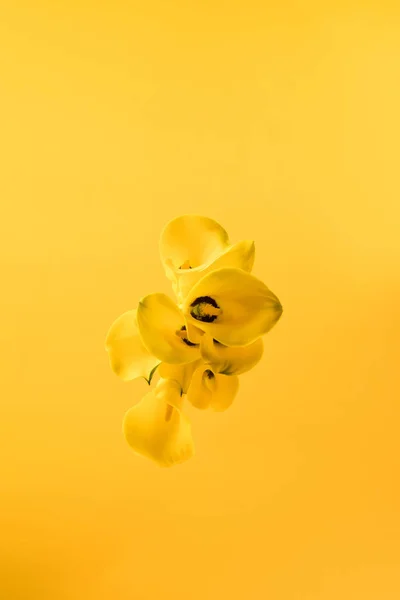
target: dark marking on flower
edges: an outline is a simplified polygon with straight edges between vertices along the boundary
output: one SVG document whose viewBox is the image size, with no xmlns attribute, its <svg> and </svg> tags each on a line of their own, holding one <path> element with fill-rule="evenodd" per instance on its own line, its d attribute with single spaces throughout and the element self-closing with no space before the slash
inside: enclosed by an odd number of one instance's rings
<svg viewBox="0 0 400 600">
<path fill-rule="evenodd" d="M 215 299 L 209 296 L 201 296 L 197 298 L 192 302 L 191 307 L 194 307 L 200 304 L 209 304 L 215 308 L 220 308 Z"/>
<path fill-rule="evenodd" d="M 189 260 L 186 260 L 179 268 L 179 270 L 190 269 L 192 269 L 192 265 L 191 267 Z"/>
<path fill-rule="evenodd" d="M 187 338 L 183 336 L 181 336 L 183 335 L 179 332 L 186 331 L 186 327 L 187 326 L 183 325 L 180 330 L 177 334 L 187 346 L 192 347 L 199 346 L 199 344 L 193 343 Z"/>
<path fill-rule="evenodd" d="M 191 306 L 192 310 L 190 312 L 191 316 L 198 321 L 212 323 L 217 319 L 220 308 L 215 299 L 209 296 L 202 296 L 197 298 L 192 302 Z"/>
<path fill-rule="evenodd" d="M 209 379 L 213 379 L 215 376 L 213 372 L 209 369 L 207 369 L 204 373 L 205 376 Z"/>
</svg>

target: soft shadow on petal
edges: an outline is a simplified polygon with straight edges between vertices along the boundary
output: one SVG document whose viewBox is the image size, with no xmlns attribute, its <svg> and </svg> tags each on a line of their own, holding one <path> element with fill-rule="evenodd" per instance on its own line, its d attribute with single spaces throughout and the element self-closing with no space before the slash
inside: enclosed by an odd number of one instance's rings
<svg viewBox="0 0 400 600">
<path fill-rule="evenodd" d="M 113 371 L 121 378 L 126 381 L 132 380 L 139 377 L 143 377 L 149 381 L 151 371 L 160 363 L 160 360 L 151 354 L 144 345 L 141 338 L 137 324 L 136 315 L 137 310 L 130 310 L 120 316 L 111 326 L 107 335 L 105 345 L 107 351 L 109 355 L 110 365 Z"/>
<path fill-rule="evenodd" d="M 282 313 L 282 307 L 278 299 L 261 280 L 242 270 L 233 268 L 221 268 L 206 275 L 193 288 L 183 304 L 183 310 L 185 318 L 188 324 L 193 324 L 226 346 L 245 346 L 253 342 L 272 328 L 279 319 Z"/>
<path fill-rule="evenodd" d="M 156 386 L 155 391 L 158 399 L 163 402 L 180 410 L 182 408 L 183 400 L 182 396 L 183 394 L 181 384 L 177 380 L 170 378 L 165 378 L 161 376 Z M 184 368 L 184 366 L 172 365 L 171 366 L 177 369 Z M 162 365 L 167 363 L 161 363 L 160 369 Z"/>
<path fill-rule="evenodd" d="M 137 313 L 137 318 L 139 330 L 143 342 L 149 351 L 161 361 L 174 364 L 181 364 L 193 361 L 199 358 L 199 349 L 197 345 L 188 344 L 185 338 L 182 334 L 185 322 L 182 314 L 177 305 L 165 294 L 155 293 L 145 297 L 140 301 Z"/>
<path fill-rule="evenodd" d="M 175 270 L 175 281 L 173 284 L 174 291 L 178 296 L 179 300 L 183 301 L 196 283 L 203 277 L 210 272 L 220 268 L 227 267 L 238 268 L 246 271 L 251 272 L 254 263 L 255 253 L 255 246 L 254 241 L 244 240 L 231 246 L 227 249 L 210 264 L 190 269 L 181 269 Z M 171 271 L 168 277 L 172 277 Z"/>
<path fill-rule="evenodd" d="M 124 418 L 123 427 L 125 438 L 135 453 L 151 459 L 161 466 L 168 467 L 184 462 L 194 455 L 194 447 L 190 423 L 186 416 L 178 409 L 174 407 L 175 400 L 171 398 L 171 405 L 154 390 L 146 395 L 139 403 L 128 411 Z"/>
<path fill-rule="evenodd" d="M 204 334 L 204 331 L 203 331 L 191 323 L 188 323 L 185 318 L 185 326 L 187 334 L 187 337 L 191 342 L 199 345 Z"/>
<path fill-rule="evenodd" d="M 201 365 L 194 371 L 188 391 L 187 398 L 194 407 L 204 410 L 209 408 L 212 400 L 212 391 L 206 383 L 207 374 L 205 374 L 208 369 L 206 365 Z"/>
<path fill-rule="evenodd" d="M 160 254 L 163 264 L 170 264 L 169 268 L 177 269 L 181 268 L 190 269 L 211 262 L 228 247 L 229 243 L 227 233 L 219 223 L 210 218 L 197 215 L 184 215 L 174 219 L 167 224 L 161 233 L 160 242 Z"/>
<path fill-rule="evenodd" d="M 188 388 L 189 388 L 193 373 L 202 361 L 200 359 L 193 362 L 182 365 L 176 365 L 164 363 L 161 363 L 158 372 L 161 378 L 174 381 L 178 383 L 180 387 L 182 394 L 187 394 Z"/>
<path fill-rule="evenodd" d="M 209 334 L 204 334 L 200 345 L 202 357 L 205 363 L 210 365 L 213 371 L 219 373 L 227 375 L 239 375 L 252 369 L 260 360 L 263 354 L 263 342 L 261 338 L 246 346 L 240 346 L 233 347 L 227 346 L 215 341 Z"/>
<path fill-rule="evenodd" d="M 227 410 L 231 406 L 239 388 L 239 379 L 237 375 L 230 376 L 219 374 L 215 374 L 215 385 L 212 396 L 211 409 L 219 412 Z"/>
<path fill-rule="evenodd" d="M 188 399 L 194 407 L 201 409 L 205 409 L 209 408 L 215 411 L 223 411 L 230 407 L 239 389 L 239 378 L 236 376 L 230 376 L 214 373 L 209 366 L 203 364 L 194 372 L 187 396 Z"/>
</svg>

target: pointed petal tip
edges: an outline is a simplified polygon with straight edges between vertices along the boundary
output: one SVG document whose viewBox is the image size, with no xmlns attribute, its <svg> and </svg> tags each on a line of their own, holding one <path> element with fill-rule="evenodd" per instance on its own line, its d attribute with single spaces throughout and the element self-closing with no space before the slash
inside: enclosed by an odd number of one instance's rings
<svg viewBox="0 0 400 600">
<path fill-rule="evenodd" d="M 240 247 L 246 256 L 251 256 L 255 254 L 255 241 L 253 240 L 247 239 L 242 241 L 235 245 L 233 246 Z"/>
</svg>

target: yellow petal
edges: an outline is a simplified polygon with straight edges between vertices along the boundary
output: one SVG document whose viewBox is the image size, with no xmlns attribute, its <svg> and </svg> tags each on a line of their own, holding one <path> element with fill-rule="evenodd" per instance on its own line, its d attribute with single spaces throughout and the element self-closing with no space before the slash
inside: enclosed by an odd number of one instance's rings
<svg viewBox="0 0 400 600">
<path fill-rule="evenodd" d="M 152 373 L 160 361 L 147 350 L 143 343 L 139 333 L 136 317 L 137 310 L 131 310 L 121 315 L 112 325 L 106 337 L 106 349 L 109 355 L 110 364 L 113 371 L 125 381 L 131 380 L 139 377 L 143 377 L 149 381 Z"/>
<path fill-rule="evenodd" d="M 163 394 L 160 394 L 157 389 L 149 393 L 135 406 L 128 411 L 124 418 L 123 427 L 125 438 L 135 453 L 151 459 L 161 466 L 172 466 L 184 462 L 194 455 L 194 447 L 190 423 L 186 416 L 182 414 L 181 410 L 175 407 L 177 400 L 174 393 L 171 394 L 170 403 L 167 402 Z"/>
<path fill-rule="evenodd" d="M 244 346 L 250 344 L 269 331 L 282 315 L 282 307 L 277 297 L 257 278 L 243 270 L 232 268 L 221 268 L 206 275 L 194 286 L 183 304 L 183 310 L 185 318 L 188 324 L 193 324 L 218 341 L 227 346 Z"/>
<path fill-rule="evenodd" d="M 255 245 L 253 241 L 245 240 L 231 246 L 227 249 L 211 263 L 190 269 L 178 269 L 174 271 L 175 279 L 172 279 L 173 273 L 169 270 L 169 278 L 173 280 L 173 288 L 179 300 L 183 301 L 196 283 L 208 273 L 217 269 L 225 267 L 229 267 L 238 268 L 250 272 L 254 264 L 255 250 Z"/>
<path fill-rule="evenodd" d="M 202 409 L 210 408 L 215 411 L 224 411 L 231 405 L 236 395 L 239 388 L 239 379 L 236 375 L 230 376 L 215 373 L 210 369 L 208 365 L 201 365 L 194 372 L 187 396 L 189 401 L 197 408 Z"/>
<path fill-rule="evenodd" d="M 181 364 L 191 362 L 199 357 L 199 350 L 198 346 L 189 341 L 184 334 L 185 322 L 182 313 L 174 302 L 165 294 L 155 293 L 145 297 L 140 301 L 137 313 L 137 320 L 140 333 L 143 342 L 151 354 L 155 356 L 161 361 L 174 364 Z"/>
<path fill-rule="evenodd" d="M 202 339 L 200 347 L 202 357 L 205 363 L 210 365 L 213 371 L 219 373 L 227 375 L 238 375 L 250 370 L 258 363 L 262 356 L 263 352 L 263 342 L 261 338 L 246 346 L 240 346 L 232 347 L 226 346 L 216 341 L 209 335 L 205 334 Z"/>
<path fill-rule="evenodd" d="M 218 412 L 223 411 L 230 407 L 239 389 L 239 379 L 237 375 L 230 376 L 219 374 L 214 374 L 215 386 L 212 394 L 211 409 Z"/>
<path fill-rule="evenodd" d="M 188 389 L 190 384 L 193 373 L 202 361 L 201 359 L 182 365 L 177 365 L 165 363 L 161 363 L 161 364 L 158 370 L 160 377 L 167 380 L 171 380 L 177 383 L 180 387 L 182 394 L 187 394 Z"/>
<path fill-rule="evenodd" d="M 158 399 L 180 410 L 182 406 L 183 402 L 183 393 L 181 385 L 177 380 L 173 379 L 160 377 L 159 381 L 157 383 L 155 390 Z M 180 368 L 182 366 L 172 365 L 176 368 Z M 161 367 L 163 363 L 159 366 Z"/>
<path fill-rule="evenodd" d="M 228 234 L 217 222 L 210 218 L 196 215 L 184 215 L 174 219 L 167 224 L 162 232 L 160 239 L 160 253 L 162 261 L 164 265 L 169 265 L 168 269 L 187 269 L 194 268 L 212 261 L 228 247 Z"/>
<path fill-rule="evenodd" d="M 207 409 L 210 407 L 212 398 L 212 392 L 208 383 L 208 366 L 202 365 L 195 370 L 192 377 L 188 391 L 187 397 L 193 406 L 199 409 Z"/>
<path fill-rule="evenodd" d="M 187 339 L 192 343 L 200 345 L 202 337 L 203 337 L 204 333 L 205 332 L 195 326 L 191 323 L 188 323 L 185 318 L 185 330 L 187 334 Z"/>
</svg>

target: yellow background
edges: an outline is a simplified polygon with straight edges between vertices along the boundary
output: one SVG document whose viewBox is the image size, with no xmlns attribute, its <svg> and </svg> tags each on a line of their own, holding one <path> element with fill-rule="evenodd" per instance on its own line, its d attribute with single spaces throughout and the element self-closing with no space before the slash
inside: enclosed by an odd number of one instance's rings
<svg viewBox="0 0 400 600">
<path fill-rule="evenodd" d="M 1 347 L 0 600 L 218 600 L 222 598 L 254 600 L 396 600 L 400 597 L 399 390 L 399 268 L 400 10 L 396 2 L 285 2 L 196 0 L 134 2 L 38 0 L 0 4 L 0 41 Z M 147 389 L 143 380 L 124 385 L 110 370 L 103 342 L 110 323 L 148 292 L 170 292 L 158 259 L 158 235 L 167 220 L 189 211 L 220 220 L 233 241 L 255 238 L 257 252 L 254 272 L 280 297 L 285 310 L 281 321 L 267 337 L 264 361 L 241 379 L 241 393 L 225 415 L 190 411 L 197 449 L 196 458 L 181 466 L 165 471 L 131 453 L 120 432 L 124 413 Z"/>
</svg>

